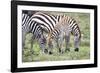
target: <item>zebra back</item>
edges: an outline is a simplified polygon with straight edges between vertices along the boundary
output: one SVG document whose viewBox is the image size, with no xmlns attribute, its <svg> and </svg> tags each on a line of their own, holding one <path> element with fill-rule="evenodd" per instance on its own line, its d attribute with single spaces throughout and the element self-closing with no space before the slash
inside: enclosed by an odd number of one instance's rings
<svg viewBox="0 0 100 73">
<path fill-rule="evenodd" d="M 42 29 L 39 23 L 36 22 L 32 20 L 32 17 L 33 15 L 30 16 L 25 10 L 23 13 L 22 11 L 22 31 L 28 33 L 33 33 L 35 39 L 36 38 L 40 38 L 40 37 L 42 34 Z"/>
<path fill-rule="evenodd" d="M 49 34 L 49 40 L 53 38 L 58 38 L 59 34 L 61 34 L 62 32 L 65 33 L 63 32 L 67 33 L 65 32 L 70 32 L 75 36 L 79 37 L 80 40 L 81 36 L 81 33 L 78 25 L 76 21 L 72 18 L 68 16 L 62 16 L 61 18 L 57 23 L 54 28 L 54 30 L 52 30 Z"/>
</svg>

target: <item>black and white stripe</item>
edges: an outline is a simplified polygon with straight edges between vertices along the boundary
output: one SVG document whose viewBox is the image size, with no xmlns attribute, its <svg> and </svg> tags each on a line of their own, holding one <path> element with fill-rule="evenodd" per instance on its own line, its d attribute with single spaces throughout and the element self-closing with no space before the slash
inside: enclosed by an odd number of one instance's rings
<svg viewBox="0 0 100 73">
<path fill-rule="evenodd" d="M 68 32 L 69 30 L 74 36 L 78 36 L 80 40 L 81 37 L 81 34 L 79 26 L 75 20 L 76 19 L 74 19 L 70 17 L 66 16 L 67 17 L 66 24 L 68 28 Z M 55 38 L 61 33 L 60 28 L 61 28 L 60 26 L 57 30 L 55 27 L 52 33 L 52 37 L 56 37 Z M 62 18 L 64 18 L 63 16 Z M 55 26 L 57 26 L 56 24 Z M 59 21 L 58 20 L 58 22 L 59 22 Z M 63 22 L 62 23 L 63 25 Z"/>
<path fill-rule="evenodd" d="M 32 20 L 37 22 L 38 23 L 42 24 L 40 25 L 42 28 L 44 30 L 49 33 L 53 30 L 54 30 L 55 27 L 57 23 L 61 20 L 63 20 L 61 19 L 67 16 L 65 15 L 55 15 L 48 13 L 40 12 L 38 12 L 33 15 L 35 16 L 32 16 Z M 66 17 L 68 18 L 66 20 L 69 27 L 69 31 L 74 35 L 74 40 L 75 48 L 79 48 L 77 47 L 77 43 L 79 43 L 79 39 L 81 38 L 81 34 L 80 29 L 76 21 L 74 21 L 76 20 L 70 17 Z M 56 38 L 57 37 L 59 32 L 57 30 L 55 33 L 55 30 L 53 34 Z M 69 34 L 66 39 L 67 39 L 68 42 L 69 40 Z M 56 35 L 54 34 L 57 33 Z M 60 28 L 60 27 L 59 26 L 59 28 Z"/>
<path fill-rule="evenodd" d="M 41 24 L 41 26 L 46 32 L 50 32 L 54 29 L 55 25 L 59 20 L 59 19 L 62 17 L 58 15 L 58 16 L 47 13 L 42 12 L 38 12 L 33 15 L 35 16 L 32 16 L 32 20 L 36 21 L 36 22 Z"/>
<path fill-rule="evenodd" d="M 22 15 L 22 37 L 23 41 L 22 39 L 23 43 L 23 48 L 25 44 L 24 45 L 25 41 L 25 35 L 28 33 L 32 33 L 33 34 L 33 38 L 38 40 L 39 44 L 42 49 L 44 49 L 45 45 L 45 41 L 46 43 L 43 33 L 43 31 L 40 25 L 41 25 L 41 24 L 37 22 L 32 20 L 33 13 L 31 16 L 27 13 L 27 11 L 24 12 L 23 10 Z M 31 48 L 32 48 L 32 47 L 31 46 Z"/>
<path fill-rule="evenodd" d="M 39 24 L 39 27 L 42 28 L 43 31 L 42 32 L 45 31 L 45 32 L 50 33 L 52 30 L 54 30 L 54 28 L 58 21 L 59 22 L 59 20 L 61 20 L 64 16 L 66 16 L 66 15 L 54 15 L 49 13 L 44 13 L 44 12 L 37 12 L 33 15 L 32 16 L 27 18 L 27 19 L 29 18 L 31 18 L 29 19 L 29 22 L 27 22 L 28 23 L 23 25 L 23 29 L 25 29 L 26 31 L 31 31 L 32 33 L 34 33 L 34 30 L 33 29 L 34 27 L 32 26 L 32 23 L 35 23 L 36 25 Z M 71 32 L 74 35 L 74 39 L 76 39 L 78 37 L 78 38 L 81 38 L 81 33 L 80 33 L 80 29 L 79 29 L 78 25 L 76 22 L 73 18 L 69 18 L 67 19 L 67 22 L 69 24 Z M 24 20 L 24 21 L 27 21 L 27 20 Z M 32 21 L 32 23 L 30 21 Z M 39 32 L 40 33 L 41 31 Z M 74 40 L 77 41 L 77 40 Z M 27 24 L 29 24 L 27 25 Z M 26 27 L 26 26 L 28 26 Z M 30 30 L 30 29 L 32 29 Z M 24 27 L 25 26 L 25 27 Z M 69 37 L 68 37 L 69 38 Z"/>
<path fill-rule="evenodd" d="M 22 17 L 22 31 L 23 31 L 27 33 L 34 33 L 32 34 L 36 37 L 34 38 L 38 38 L 40 34 L 41 36 L 42 34 L 42 29 L 39 24 L 39 23 L 36 22 L 32 20 L 30 16 L 27 15 L 29 14 L 24 14 L 23 12 Z"/>
<path fill-rule="evenodd" d="M 75 51 L 78 51 L 80 39 L 81 39 L 81 34 L 80 29 L 76 21 L 74 21 L 76 20 L 72 18 L 67 16 L 65 16 L 61 18 L 59 22 L 55 25 L 54 30 L 52 30 L 49 34 L 49 38 L 48 36 L 49 40 L 48 38 L 50 44 L 52 42 L 51 39 L 56 39 L 54 40 L 58 41 L 57 44 L 59 43 L 62 44 L 63 40 L 64 36 L 67 44 L 65 45 L 67 46 L 66 49 L 68 50 L 69 47 L 68 46 L 70 37 L 70 33 L 72 33 L 74 36 L 74 43 Z M 61 40 L 59 42 L 58 38 L 59 39 Z M 61 42 L 62 43 L 60 43 L 60 42 Z M 59 45 L 58 44 L 58 46 L 59 46 Z M 62 45 L 60 45 L 60 46 L 61 46 Z"/>
</svg>

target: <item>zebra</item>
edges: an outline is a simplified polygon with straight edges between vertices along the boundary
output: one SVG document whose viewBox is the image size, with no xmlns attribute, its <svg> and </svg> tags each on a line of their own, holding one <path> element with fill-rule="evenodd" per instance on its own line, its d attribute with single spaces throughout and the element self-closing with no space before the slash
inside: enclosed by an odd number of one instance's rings
<svg viewBox="0 0 100 73">
<path fill-rule="evenodd" d="M 65 39 L 66 45 L 66 50 L 65 51 L 69 51 L 70 50 L 68 44 L 69 46 L 70 34 L 71 32 L 74 36 L 74 43 L 75 51 L 79 51 L 79 44 L 81 37 L 81 33 L 79 27 L 77 23 L 73 18 L 67 16 L 63 16 L 65 17 L 62 17 L 56 25 L 55 24 L 54 30 L 52 30 L 49 34 L 48 39 L 48 43 L 47 41 L 48 45 L 52 44 L 53 39 L 54 40 L 57 42 L 57 46 L 59 50 L 59 52 L 63 53 L 64 51 L 62 51 L 63 44 L 63 40 Z"/>
<path fill-rule="evenodd" d="M 37 39 L 40 47 L 43 51 L 44 53 L 45 51 L 45 45 L 46 41 L 44 35 L 43 36 L 43 31 L 39 23 L 36 22 L 32 20 L 32 16 L 35 14 L 33 12 L 29 14 L 28 12 L 30 11 L 23 10 L 22 13 L 22 46 L 24 49 L 25 43 L 25 38 L 26 34 L 31 33 L 33 34 L 32 40 L 33 39 Z M 31 42 L 31 49 L 33 46 L 32 43 L 33 45 L 33 40 Z"/>
<path fill-rule="evenodd" d="M 44 31 L 48 33 L 47 34 L 51 32 L 53 30 L 54 30 L 55 27 L 60 20 L 65 16 L 67 15 L 56 15 L 44 12 L 37 12 L 33 15 L 35 16 L 32 16 L 32 20 L 37 22 L 38 23 L 42 24 L 39 26 L 41 26 L 43 30 L 46 30 Z M 79 40 L 81 37 L 81 33 L 78 25 L 74 19 L 70 17 L 70 18 L 67 19 L 67 23 L 70 27 L 70 32 L 74 35 L 74 39 L 75 51 L 78 51 L 79 49 L 79 47 L 77 46 L 79 42 Z M 70 37 L 69 33 L 70 34 L 69 32 L 67 36 L 66 34 L 66 41 L 69 42 Z M 68 42 L 67 44 L 69 44 Z"/>
<path fill-rule="evenodd" d="M 32 19 L 32 20 L 40 24 L 40 25 L 43 30 L 44 31 L 48 34 L 53 30 L 54 30 L 55 27 L 60 20 L 65 16 L 67 15 L 56 15 L 45 12 L 37 12 L 31 17 Z M 77 39 L 81 38 L 81 33 L 78 25 L 74 19 L 70 17 L 67 19 L 67 22 L 70 27 L 68 28 L 72 31 L 69 31 L 74 35 L 74 39 L 75 51 L 78 51 L 79 49 L 79 47 L 77 46 L 79 42 L 79 40 Z M 66 44 L 69 44 L 70 35 L 68 34 L 70 34 L 69 32 L 66 36 L 66 40 L 68 43 Z M 69 47 L 65 49 L 68 50 L 69 50 L 69 48 Z M 48 45 L 52 46 L 52 44 L 50 44 Z M 77 36 L 78 35 L 80 36 Z M 47 41 L 47 40 L 46 39 L 46 41 Z M 76 42 L 77 42 L 77 43 L 76 44 Z"/>
<path fill-rule="evenodd" d="M 58 16 L 55 15 L 43 12 L 37 12 L 31 17 L 32 19 L 32 20 L 40 24 L 40 25 L 43 30 L 43 32 L 45 32 L 47 34 L 53 30 L 56 23 L 60 20 L 61 16 L 57 15 Z M 51 50 L 49 53 L 50 54 L 52 54 Z M 47 43 L 47 40 L 46 41 Z"/>
</svg>

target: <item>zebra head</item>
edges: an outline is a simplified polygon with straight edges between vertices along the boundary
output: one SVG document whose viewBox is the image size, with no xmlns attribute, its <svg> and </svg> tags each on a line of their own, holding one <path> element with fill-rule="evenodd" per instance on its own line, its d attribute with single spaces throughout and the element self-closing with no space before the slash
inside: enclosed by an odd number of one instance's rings
<svg viewBox="0 0 100 73">
<path fill-rule="evenodd" d="M 52 43 L 53 39 L 52 33 L 51 31 L 48 35 L 47 40 L 47 45 L 50 49 L 52 47 Z"/>
</svg>

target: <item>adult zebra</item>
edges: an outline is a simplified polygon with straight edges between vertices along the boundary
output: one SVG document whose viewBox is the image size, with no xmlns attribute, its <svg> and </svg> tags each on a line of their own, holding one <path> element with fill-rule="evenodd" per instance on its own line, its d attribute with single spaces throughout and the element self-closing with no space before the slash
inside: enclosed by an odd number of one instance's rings
<svg viewBox="0 0 100 73">
<path fill-rule="evenodd" d="M 40 26 L 42 27 L 43 30 L 45 30 L 47 33 L 50 33 L 52 30 L 54 30 L 55 25 L 65 16 L 67 15 L 53 15 L 54 14 L 44 13 L 44 12 L 38 12 L 34 14 L 34 16 L 32 16 L 32 20 L 36 21 L 36 22 L 41 24 Z M 70 27 L 69 28 L 70 28 L 70 31 L 74 35 L 74 42 L 75 42 L 74 44 L 75 44 L 75 51 L 78 51 L 79 48 L 79 46 L 77 46 L 79 42 L 79 40 L 78 39 L 81 37 L 80 29 L 79 29 L 78 25 L 76 22 L 73 18 L 68 18 L 67 21 Z M 66 35 L 66 38 L 68 38 L 66 40 L 68 43 L 67 44 L 69 44 L 70 35 L 69 34 L 68 35 Z M 76 35 L 80 35 L 80 37 Z M 69 49 L 69 47 L 67 49 Z M 79 32 L 78 31 L 79 31 Z M 77 46 L 77 47 L 76 46 Z"/>
<path fill-rule="evenodd" d="M 45 47 L 46 41 L 44 37 L 42 27 L 41 29 L 40 23 L 38 23 L 32 20 L 32 16 L 34 15 L 34 12 L 29 13 L 31 12 L 29 11 L 27 11 L 23 10 L 22 13 L 22 44 L 24 49 L 25 43 L 25 38 L 26 34 L 31 33 L 33 34 L 33 38 L 32 36 L 33 40 L 31 41 L 31 47 L 32 49 L 33 45 L 32 46 L 33 42 L 34 39 L 37 39 L 40 47 L 43 51 L 44 53 L 45 51 Z"/>
<path fill-rule="evenodd" d="M 65 17 L 62 17 L 56 25 L 55 24 L 54 30 L 52 30 L 49 34 L 47 44 L 48 42 L 48 45 L 51 45 L 54 39 L 56 42 L 57 46 L 59 50 L 59 52 L 63 53 L 64 52 L 63 47 L 64 42 L 63 44 L 64 38 L 65 40 L 66 46 L 66 50 L 65 51 L 67 51 L 67 49 L 69 52 L 69 50 L 68 47 L 69 49 L 68 45 L 69 45 L 70 34 L 71 32 L 74 36 L 74 43 L 75 51 L 78 51 L 79 49 L 79 44 L 81 37 L 81 33 L 78 25 L 76 21 L 73 19 L 67 16 L 63 16 Z M 74 23 L 71 24 L 69 21 L 69 20 Z M 50 47 L 52 46 L 48 46 Z"/>
</svg>

